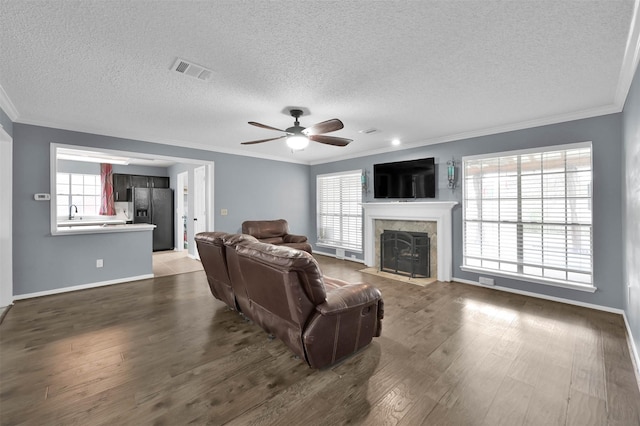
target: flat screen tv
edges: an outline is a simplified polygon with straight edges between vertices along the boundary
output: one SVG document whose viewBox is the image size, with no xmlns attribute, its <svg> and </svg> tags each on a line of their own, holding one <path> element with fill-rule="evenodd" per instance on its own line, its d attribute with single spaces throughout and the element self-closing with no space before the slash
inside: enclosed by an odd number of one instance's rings
<svg viewBox="0 0 640 426">
<path fill-rule="evenodd" d="M 374 164 L 374 198 L 435 198 L 435 166 L 434 157 L 421 159 L 388 163 Z"/>
</svg>

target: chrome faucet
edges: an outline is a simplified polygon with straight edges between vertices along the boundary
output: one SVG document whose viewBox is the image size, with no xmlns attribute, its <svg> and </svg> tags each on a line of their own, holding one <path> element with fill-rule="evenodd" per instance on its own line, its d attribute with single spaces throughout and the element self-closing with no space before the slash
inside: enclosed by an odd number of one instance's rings
<svg viewBox="0 0 640 426">
<path fill-rule="evenodd" d="M 72 203 L 69 207 L 69 220 L 73 220 L 74 218 L 74 213 L 72 213 L 72 208 L 76 209 L 75 210 L 76 215 L 78 212 L 77 206 L 73 204 Z"/>
</svg>

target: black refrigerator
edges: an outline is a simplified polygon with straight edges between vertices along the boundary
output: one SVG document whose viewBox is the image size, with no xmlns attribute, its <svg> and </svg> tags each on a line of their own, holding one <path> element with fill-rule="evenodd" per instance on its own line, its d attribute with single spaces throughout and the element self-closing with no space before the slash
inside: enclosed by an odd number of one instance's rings
<svg viewBox="0 0 640 426">
<path fill-rule="evenodd" d="M 131 188 L 130 210 L 133 214 L 133 223 L 147 223 L 157 225 L 153 232 L 153 251 L 167 250 L 174 249 L 174 203 L 173 190 L 166 188 Z"/>
</svg>

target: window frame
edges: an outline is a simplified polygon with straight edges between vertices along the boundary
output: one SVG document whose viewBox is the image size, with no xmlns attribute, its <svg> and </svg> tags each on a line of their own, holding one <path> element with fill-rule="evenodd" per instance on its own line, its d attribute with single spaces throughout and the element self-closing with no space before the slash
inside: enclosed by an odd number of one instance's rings
<svg viewBox="0 0 640 426">
<path fill-rule="evenodd" d="M 461 270 L 509 278 L 529 282 L 589 292 L 594 292 L 598 289 L 595 285 L 593 269 L 594 259 L 593 238 L 594 234 L 593 189 L 593 147 L 591 141 L 568 144 L 547 146 L 535 148 L 467 156 L 462 157 L 461 165 L 462 195 L 462 261 Z M 573 227 L 589 229 L 589 250 L 588 257 L 590 264 L 589 276 L 591 282 L 585 283 L 522 273 L 526 263 L 519 255 L 516 263 L 517 272 L 513 272 L 474 265 L 467 264 L 468 258 L 492 260 L 486 258 L 468 255 L 467 230 L 467 214 L 468 192 L 466 171 L 468 162 L 482 160 L 492 160 L 499 161 L 500 158 L 518 156 L 518 164 L 516 174 L 517 178 L 517 221 L 498 220 L 494 221 L 498 225 L 516 224 L 516 241 L 518 253 L 524 249 L 525 244 L 523 240 L 525 222 L 522 217 L 522 199 L 527 200 L 522 193 L 523 189 L 522 176 L 528 176 L 520 169 L 520 157 L 529 154 L 539 154 L 544 158 L 544 154 L 589 148 L 590 155 L 588 197 L 580 197 L 588 200 L 588 209 L 589 217 L 588 222 L 565 222 L 559 225 L 569 229 Z M 567 194 L 565 185 L 565 191 L 563 196 L 558 198 L 564 201 L 563 215 L 568 214 L 567 201 L 576 198 Z M 469 219 L 470 223 L 487 223 L 481 216 L 482 208 L 480 207 L 477 219 Z M 540 219 L 539 224 L 543 230 L 545 225 L 554 226 L 559 224 L 550 223 Z M 542 182 L 546 173 L 542 164 L 539 171 Z M 565 264 L 564 268 L 550 268 L 561 270 L 567 273 L 573 270 Z M 545 196 L 541 191 L 541 203 L 550 198 Z M 562 175 L 563 179 L 567 177 L 567 170 L 563 169 Z M 544 243 L 541 243 L 541 256 L 544 256 Z M 502 197 L 498 194 L 497 200 L 503 200 L 508 197 Z M 489 197 L 481 195 L 479 200 L 485 200 Z M 565 235 L 565 244 L 569 241 Z"/>
<path fill-rule="evenodd" d="M 64 172 L 57 172 L 55 197 L 58 200 L 58 197 L 66 197 L 69 199 L 64 209 L 68 210 L 72 204 L 78 206 L 78 213 L 73 212 L 75 216 L 85 218 L 97 218 L 102 217 L 99 215 L 101 200 L 101 178 L 100 174 Z M 97 197 L 98 201 L 93 207 L 96 207 L 95 214 L 87 214 L 85 207 L 84 200 L 81 206 L 73 202 L 73 197 L 84 197 L 86 196 Z M 81 184 L 74 184 L 73 181 L 74 176 L 82 176 L 83 183 L 82 181 L 83 194 L 77 194 L 73 192 L 73 187 Z M 60 220 L 68 219 L 68 214 L 60 215 L 60 204 L 58 201 L 56 206 L 58 210 L 56 213 L 56 217 Z M 90 185 L 85 183 L 85 176 L 93 176 L 97 181 L 97 185 Z M 98 194 L 88 194 L 85 189 L 88 187 L 97 187 L 98 191 Z M 67 193 L 62 193 L 58 192 L 58 188 L 62 185 L 68 186 Z M 60 183 L 60 175 L 68 175 L 68 183 Z"/>
<path fill-rule="evenodd" d="M 362 181 L 363 169 L 354 170 L 323 174 L 316 175 L 316 246 L 339 249 L 354 253 L 363 253 L 363 235 L 364 217 L 362 205 L 363 201 L 362 188 Z M 343 201 L 342 196 L 343 192 L 340 193 L 340 199 L 339 203 L 341 211 L 339 215 L 341 225 L 345 217 L 354 218 L 360 224 L 356 234 L 356 241 L 351 244 L 345 244 L 345 237 L 341 229 L 339 241 L 329 242 L 321 238 L 321 227 L 322 221 L 321 217 L 326 215 L 321 212 L 323 201 L 321 197 L 320 181 L 325 178 L 351 178 L 356 179 L 357 175 L 357 183 L 354 182 L 357 189 L 359 200 L 355 201 L 351 200 Z M 358 215 L 342 213 L 343 203 L 355 203 L 357 204 Z"/>
</svg>

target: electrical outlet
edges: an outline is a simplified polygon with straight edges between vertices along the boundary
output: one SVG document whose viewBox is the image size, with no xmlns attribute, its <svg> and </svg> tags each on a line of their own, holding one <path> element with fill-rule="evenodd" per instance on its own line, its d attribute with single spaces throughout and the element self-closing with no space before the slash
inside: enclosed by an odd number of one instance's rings
<svg viewBox="0 0 640 426">
<path fill-rule="evenodd" d="M 221 209 L 221 215 L 224 216 L 228 215 L 228 210 L 226 209 Z"/>
<path fill-rule="evenodd" d="M 103 266 L 103 259 L 97 259 L 96 262 L 96 268 L 102 268 Z"/>
<path fill-rule="evenodd" d="M 479 277 L 479 283 L 485 285 L 493 286 L 494 284 L 494 279 L 485 277 Z"/>
</svg>

